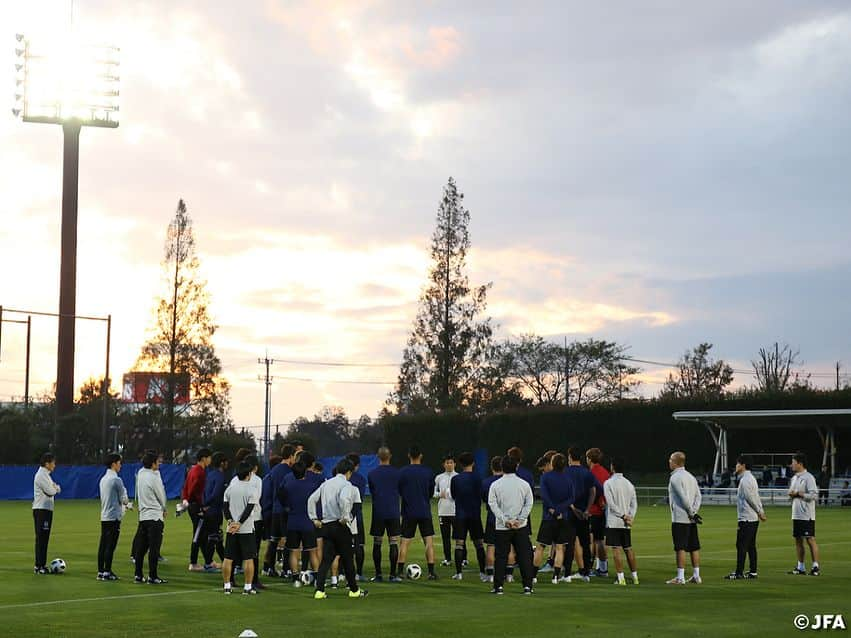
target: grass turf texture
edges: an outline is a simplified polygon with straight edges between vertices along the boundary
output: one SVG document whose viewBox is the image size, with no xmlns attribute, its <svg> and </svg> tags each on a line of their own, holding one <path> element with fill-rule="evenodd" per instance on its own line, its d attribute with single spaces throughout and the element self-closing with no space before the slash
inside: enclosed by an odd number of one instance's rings
<svg viewBox="0 0 851 638">
<path fill-rule="evenodd" d="M 798 614 L 842 613 L 851 624 L 851 509 L 819 510 L 817 525 L 823 575 L 819 577 L 788 576 L 784 573 L 795 564 L 789 508 L 770 508 L 759 532 L 759 580 L 727 582 L 721 578 L 733 569 L 735 558 L 735 508 L 704 507 L 704 524 L 701 528 L 703 585 L 665 586 L 664 581 L 675 574 L 667 507 L 641 506 L 633 533 L 641 585 L 615 588 L 610 579 L 594 578 L 591 583 L 552 585 L 544 573 L 532 597 L 521 596 L 519 583 L 508 584 L 502 598 L 488 595 L 489 585 L 480 583 L 474 559 L 461 583 L 449 579 L 454 569 L 438 567 L 439 582 L 366 583 L 371 595 L 363 600 L 349 600 L 344 589 L 328 589 L 328 600 L 312 600 L 313 589 L 275 582 L 257 597 L 222 596 L 220 574 L 188 573 L 189 517 L 173 518 L 173 502 L 168 511 L 163 552 L 169 561 L 160 567 L 160 576 L 171 581 L 164 586 L 134 585 L 128 556 L 137 521 L 135 511 L 125 518 L 114 567 L 121 582 L 96 582 L 96 555 L 99 533 L 99 504 L 93 501 L 60 501 L 57 505 L 48 558 L 62 557 L 69 567 L 61 576 L 33 576 L 33 524 L 29 502 L 0 502 L 0 517 L 4 522 L 4 541 L 0 547 L 0 635 L 17 637 L 162 636 L 237 637 L 245 627 L 253 629 L 261 638 L 306 632 L 355 637 L 463 635 L 544 635 L 557 631 L 591 630 L 618 631 L 630 636 L 657 636 L 674 632 L 688 636 L 794 635 L 793 618 Z M 414 541 L 407 561 L 426 567 L 422 542 Z M 367 542 L 365 571 L 372 576 L 371 543 Z M 537 504 L 533 521 L 540 521 L 540 508 Z M 387 542 L 383 567 L 387 574 Z M 437 546 L 438 564 L 443 552 Z"/>
</svg>

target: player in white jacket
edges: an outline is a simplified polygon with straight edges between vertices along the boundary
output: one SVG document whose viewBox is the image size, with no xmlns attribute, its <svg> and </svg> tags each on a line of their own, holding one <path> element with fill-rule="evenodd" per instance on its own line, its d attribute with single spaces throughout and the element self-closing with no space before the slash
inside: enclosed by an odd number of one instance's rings
<svg viewBox="0 0 851 638">
<path fill-rule="evenodd" d="M 700 557 L 700 546 L 697 525 L 702 522 L 699 512 L 701 501 L 700 489 L 694 476 L 685 469 L 685 454 L 679 450 L 669 456 L 669 467 L 671 471 L 669 483 L 669 500 L 672 517 L 672 535 L 677 564 L 677 576 L 669 580 L 667 584 L 684 585 L 685 554 L 689 552 L 694 573 L 688 582 L 698 584 L 702 582 L 699 571 Z"/>
<path fill-rule="evenodd" d="M 630 568 L 633 584 L 639 584 L 636 560 L 631 541 L 631 529 L 637 510 L 637 501 L 635 489 L 632 483 L 623 476 L 624 462 L 618 458 L 613 458 L 610 463 L 611 477 L 602 485 L 606 504 L 606 528 L 605 533 L 606 545 L 612 548 L 617 575 L 616 585 L 626 586 L 623 567 L 623 559 L 619 550 L 623 550 Z"/>
<path fill-rule="evenodd" d="M 796 575 L 806 575 L 806 570 L 804 561 L 805 555 L 804 541 L 809 546 L 812 562 L 812 566 L 809 574 L 815 576 L 820 575 L 819 559 L 819 549 L 816 541 L 815 526 L 815 511 L 819 492 L 816 480 L 806 469 L 807 459 L 804 453 L 798 452 L 792 457 L 791 468 L 794 474 L 790 482 L 789 495 L 792 506 L 793 535 L 795 539 L 797 559 L 797 566 L 788 573 Z"/>
</svg>

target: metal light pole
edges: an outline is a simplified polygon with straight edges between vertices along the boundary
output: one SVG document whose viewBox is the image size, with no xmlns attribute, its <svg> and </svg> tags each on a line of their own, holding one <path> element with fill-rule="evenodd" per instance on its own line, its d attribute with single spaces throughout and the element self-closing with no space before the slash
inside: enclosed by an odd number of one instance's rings
<svg viewBox="0 0 851 638">
<path fill-rule="evenodd" d="M 76 295 L 79 139 L 82 126 L 113 128 L 118 127 L 118 49 L 114 47 L 84 47 L 72 42 L 53 51 L 40 52 L 21 34 L 16 34 L 16 103 L 12 113 L 26 122 L 61 124 L 64 134 L 60 286 L 56 394 L 56 418 L 69 414 L 73 410 Z"/>
</svg>

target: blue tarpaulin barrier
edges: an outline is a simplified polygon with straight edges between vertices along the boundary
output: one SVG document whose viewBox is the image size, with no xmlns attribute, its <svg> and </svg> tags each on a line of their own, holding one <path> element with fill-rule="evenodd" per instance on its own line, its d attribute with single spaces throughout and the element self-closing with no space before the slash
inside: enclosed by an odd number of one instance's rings
<svg viewBox="0 0 851 638">
<path fill-rule="evenodd" d="M 52 475 L 54 481 L 59 484 L 62 490 L 56 499 L 90 499 L 99 498 L 98 484 L 107 469 L 103 466 L 57 466 Z M 33 500 L 33 478 L 39 466 L 0 466 L 0 500 Z M 162 464 L 158 467 L 166 489 L 167 498 L 172 499 L 179 498 L 187 469 L 183 464 Z M 135 476 L 142 465 L 138 463 L 123 463 L 120 475 L 131 498 L 135 498 Z"/>
<path fill-rule="evenodd" d="M 370 455 L 361 455 L 359 468 L 357 473 L 361 475 L 366 480 L 368 473 L 379 465 L 379 461 L 377 455 L 372 454 Z M 342 456 L 326 457 L 316 459 L 323 465 L 323 476 L 327 479 L 332 477 L 332 472 L 337 463 L 344 457 Z M 369 495 L 369 490 L 367 486 L 365 494 Z"/>
</svg>

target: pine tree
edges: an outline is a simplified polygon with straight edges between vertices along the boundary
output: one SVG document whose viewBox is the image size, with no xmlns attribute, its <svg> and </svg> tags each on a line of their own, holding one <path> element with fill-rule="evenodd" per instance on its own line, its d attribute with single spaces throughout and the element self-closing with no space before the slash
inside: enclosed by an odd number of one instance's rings
<svg viewBox="0 0 851 638">
<path fill-rule="evenodd" d="M 475 409 L 483 384 L 492 385 L 492 370 L 488 362 L 493 350 L 491 318 L 482 316 L 486 309 L 487 292 L 491 284 L 471 288 L 466 271 L 466 257 L 470 247 L 469 230 L 470 212 L 462 206 L 463 194 L 458 191 L 454 180 L 450 176 L 437 212 L 436 225 L 431 244 L 431 265 L 428 283 L 420 298 L 418 312 L 404 352 L 397 385 L 387 401 L 401 413 L 458 409 Z"/>
<path fill-rule="evenodd" d="M 171 454 L 174 449 L 175 417 L 192 415 L 192 419 L 186 419 L 186 425 L 194 424 L 202 430 L 202 437 L 207 438 L 214 430 L 230 426 L 229 407 L 229 383 L 221 377 L 222 367 L 213 345 L 212 338 L 217 328 L 209 314 L 209 295 L 206 289 L 206 282 L 200 275 L 192 222 L 182 198 L 178 204 L 175 215 L 168 227 L 163 265 L 166 291 L 156 302 L 155 319 L 151 338 L 144 344 L 136 365 L 137 369 L 164 372 L 164 385 L 162 389 L 165 411 L 165 440 L 166 453 Z M 176 405 L 176 399 L 181 393 L 180 383 L 188 378 L 190 399 L 189 405 Z"/>
</svg>

